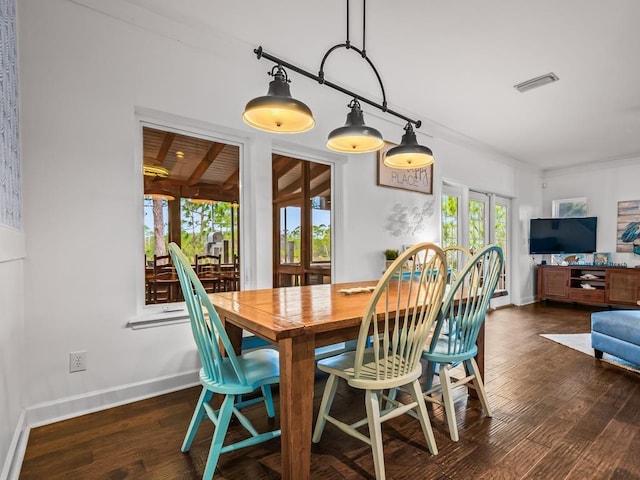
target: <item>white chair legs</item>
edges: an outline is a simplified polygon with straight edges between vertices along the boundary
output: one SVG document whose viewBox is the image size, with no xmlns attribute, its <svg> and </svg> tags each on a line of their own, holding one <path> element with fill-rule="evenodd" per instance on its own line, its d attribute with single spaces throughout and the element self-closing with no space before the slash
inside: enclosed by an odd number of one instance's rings
<svg viewBox="0 0 640 480">
<path fill-rule="evenodd" d="M 369 390 L 365 390 L 365 403 L 368 422 L 370 444 L 373 457 L 376 479 L 381 480 L 385 479 L 385 473 L 383 447 L 381 426 L 380 409 L 379 397 L 377 391 Z"/>
<path fill-rule="evenodd" d="M 338 377 L 335 375 L 330 375 L 327 380 L 324 391 L 321 403 L 315 428 L 313 433 L 312 440 L 314 444 L 319 442 L 326 425 L 326 418 L 330 410 L 336 391 L 338 384 Z"/>
<path fill-rule="evenodd" d="M 434 435 L 422 393 L 419 381 L 415 380 L 412 384 L 409 385 L 409 390 L 417 405 L 419 410 L 418 415 L 418 419 L 420 422 L 429 450 L 433 455 L 437 455 L 438 451 Z"/>
<path fill-rule="evenodd" d="M 382 423 L 403 413 L 408 413 L 419 420 L 424 434 L 428 449 L 432 454 L 436 455 L 438 451 L 419 381 L 416 380 L 406 386 L 406 391 L 413 397 L 413 402 L 402 404 L 393 398 L 385 397 L 380 390 L 365 390 L 365 403 L 367 418 L 350 425 L 344 423 L 330 416 L 329 414 L 335 395 L 339 379 L 338 375 L 330 375 L 326 384 L 312 439 L 314 443 L 319 443 L 326 424 L 327 420 L 345 432 L 363 441 L 371 446 L 375 472 L 376 480 L 382 480 L 386 478 L 384 462 L 382 432 L 381 427 Z M 366 436 L 355 430 L 365 425 L 369 426 L 369 437 Z M 381 411 L 381 404 L 388 405 L 385 409 Z"/>
</svg>

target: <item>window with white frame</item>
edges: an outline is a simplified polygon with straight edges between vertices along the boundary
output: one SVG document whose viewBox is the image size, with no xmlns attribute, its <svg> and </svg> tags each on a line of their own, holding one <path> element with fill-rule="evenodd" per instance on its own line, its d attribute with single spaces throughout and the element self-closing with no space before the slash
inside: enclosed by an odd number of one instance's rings
<svg viewBox="0 0 640 480">
<path fill-rule="evenodd" d="M 587 201 L 586 197 L 579 197 L 577 198 L 573 198 L 554 200 L 552 202 L 552 217 L 556 218 L 579 217 L 583 217 L 587 216 Z"/>
</svg>

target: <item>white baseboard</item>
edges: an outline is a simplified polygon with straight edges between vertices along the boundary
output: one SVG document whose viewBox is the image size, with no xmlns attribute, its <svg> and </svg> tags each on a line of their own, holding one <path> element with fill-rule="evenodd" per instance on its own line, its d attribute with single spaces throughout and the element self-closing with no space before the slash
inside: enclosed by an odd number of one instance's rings
<svg viewBox="0 0 640 480">
<path fill-rule="evenodd" d="M 4 465 L 0 474 L 0 480 L 16 480 L 18 479 L 22 462 L 26 449 L 27 441 L 29 434 L 29 428 L 25 425 L 26 418 L 25 411 L 22 411 L 18 420 L 7 454 Z"/>
<path fill-rule="evenodd" d="M 30 429 L 40 426 L 137 401 L 190 387 L 198 384 L 198 370 L 178 374 L 93 392 L 35 405 L 26 409 L 21 415 L 12 440 L 4 467 L 0 475 L 0 480 L 17 480 L 19 475 L 28 440 Z"/>
<path fill-rule="evenodd" d="M 198 384 L 198 371 L 194 370 L 170 376 L 162 377 L 145 381 L 93 392 L 35 405 L 26 409 L 26 424 L 31 428 L 106 409 L 190 387 Z"/>
<path fill-rule="evenodd" d="M 520 303 L 516 304 L 519 306 L 523 306 L 537 302 L 537 298 L 533 296 L 529 296 L 531 297 L 522 298 Z"/>
</svg>

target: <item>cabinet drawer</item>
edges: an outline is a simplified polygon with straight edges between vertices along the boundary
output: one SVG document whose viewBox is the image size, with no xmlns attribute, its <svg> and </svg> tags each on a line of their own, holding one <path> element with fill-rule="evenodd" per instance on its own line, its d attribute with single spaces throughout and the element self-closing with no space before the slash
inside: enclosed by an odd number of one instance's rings
<svg viewBox="0 0 640 480">
<path fill-rule="evenodd" d="M 570 289 L 569 298 L 574 301 L 591 302 L 600 303 L 604 303 L 604 290 L 593 290 L 580 288 L 578 289 Z"/>
</svg>

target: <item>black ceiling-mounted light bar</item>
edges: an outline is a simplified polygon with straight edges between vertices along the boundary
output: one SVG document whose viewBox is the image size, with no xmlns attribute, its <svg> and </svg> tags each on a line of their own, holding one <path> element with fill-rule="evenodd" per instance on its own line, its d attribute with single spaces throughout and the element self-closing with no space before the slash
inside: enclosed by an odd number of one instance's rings
<svg viewBox="0 0 640 480">
<path fill-rule="evenodd" d="M 278 57 L 264 51 L 261 46 L 253 50 L 258 59 L 266 59 L 276 64 L 269 74 L 274 77 L 270 84 L 267 95 L 253 99 L 247 105 L 243 114 L 244 121 L 255 128 L 276 133 L 298 133 L 310 130 L 315 124 L 311 110 L 302 102 L 291 97 L 286 68 L 338 91 L 352 98 L 346 124 L 332 131 L 329 135 L 327 147 L 336 151 L 350 153 L 363 153 L 381 149 L 385 145 L 380 132 L 373 128 L 365 126 L 360 101 L 407 122 L 401 144 L 389 150 L 386 155 L 383 163 L 394 168 L 419 168 L 433 163 L 433 154 L 429 148 L 418 144 L 413 127 L 420 128 L 422 122 L 410 118 L 387 107 L 386 93 L 379 73 L 366 53 L 365 44 L 366 18 L 366 0 L 363 0 L 363 34 L 362 49 L 352 46 L 349 37 L 349 0 L 347 0 L 347 37 L 345 43 L 335 45 L 328 50 L 323 57 L 318 76 Z M 382 92 L 382 105 L 326 79 L 324 69 L 325 63 L 331 53 L 340 48 L 356 51 L 367 62 L 375 74 Z"/>
<path fill-rule="evenodd" d="M 327 86 L 367 104 L 415 125 L 415 128 L 420 128 L 422 123 L 420 120 L 415 120 L 388 108 L 386 98 L 385 91 L 380 77 L 376 69 L 368 57 L 363 56 L 367 61 L 375 73 L 380 84 L 383 97 L 382 104 L 377 103 L 363 96 L 351 91 L 324 78 L 324 64 L 326 59 L 331 52 L 340 47 L 351 49 L 363 55 L 361 50 L 346 43 L 332 47 L 324 56 L 319 74 L 318 76 L 286 61 L 264 51 L 261 46 L 255 49 L 254 52 L 258 59 L 264 58 L 288 69 L 314 80 L 323 85 Z"/>
</svg>

